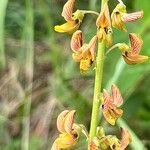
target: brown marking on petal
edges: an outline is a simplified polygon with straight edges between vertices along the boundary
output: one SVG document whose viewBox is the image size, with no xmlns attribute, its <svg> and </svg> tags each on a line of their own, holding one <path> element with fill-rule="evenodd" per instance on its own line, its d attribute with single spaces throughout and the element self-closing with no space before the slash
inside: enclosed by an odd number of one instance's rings
<svg viewBox="0 0 150 150">
<path fill-rule="evenodd" d="M 68 110 L 63 110 L 65 111 L 61 112 L 57 118 L 57 127 L 58 131 L 62 133 L 65 132 L 64 125 L 65 120 L 66 116 L 69 112 Z"/>
<path fill-rule="evenodd" d="M 119 92 L 120 93 L 118 88 L 117 90 L 117 86 L 116 88 L 114 84 L 112 87 L 113 92 L 112 90 L 112 94 L 113 93 L 111 97 L 110 95 L 105 89 L 103 92 L 103 97 L 104 101 L 102 105 L 103 106 L 102 110 L 104 117 L 108 123 L 112 124 L 110 125 L 115 125 L 116 120 L 120 117 L 122 116 L 123 112 L 122 110 L 117 107 L 119 106 L 123 103 L 122 102 Z M 114 99 L 115 96 L 115 101 Z"/>
<path fill-rule="evenodd" d="M 103 8 L 96 21 L 96 26 L 99 28 L 111 27 L 110 15 L 108 5 L 109 4 L 105 3 Z"/>
<path fill-rule="evenodd" d="M 130 41 L 131 45 L 131 53 L 134 54 L 139 54 L 140 51 L 142 47 L 143 43 L 142 39 L 137 35 L 134 33 L 130 33 L 129 36 Z"/>
<path fill-rule="evenodd" d="M 108 105 L 107 109 L 105 109 L 103 110 L 103 114 L 107 122 L 111 124 L 111 125 L 115 125 L 116 122 L 118 118 L 120 118 L 122 116 L 123 112 L 122 110 L 118 108 L 114 105 L 110 105 L 112 104 Z"/>
<path fill-rule="evenodd" d="M 123 15 L 122 19 L 124 23 L 125 22 L 133 22 L 138 20 L 139 19 L 143 18 L 144 11 L 143 13 L 143 11 L 139 11 L 137 12 L 130 13 Z"/>
<path fill-rule="evenodd" d="M 72 134 L 74 121 L 75 119 L 75 115 L 76 111 L 75 110 L 71 110 L 73 111 L 70 111 L 67 115 L 65 119 L 64 126 L 66 133 L 71 134 Z"/>
<path fill-rule="evenodd" d="M 75 0 L 68 0 L 64 6 L 63 8 L 62 15 L 65 19 L 67 21 L 72 21 L 72 15 L 75 2 Z"/>
<path fill-rule="evenodd" d="M 78 30 L 75 32 L 74 33 L 71 40 L 71 48 L 74 52 L 78 52 L 82 46 L 83 44 L 83 36 L 82 31 Z"/>
<path fill-rule="evenodd" d="M 123 103 L 123 99 L 120 92 L 119 88 L 114 84 L 112 86 L 112 90 L 113 104 L 114 104 L 118 107 L 122 105 Z"/>
<path fill-rule="evenodd" d="M 124 150 L 132 141 L 131 135 L 130 134 L 128 130 L 123 128 L 121 128 L 121 141 L 120 139 L 121 145 L 121 150 Z"/>
</svg>

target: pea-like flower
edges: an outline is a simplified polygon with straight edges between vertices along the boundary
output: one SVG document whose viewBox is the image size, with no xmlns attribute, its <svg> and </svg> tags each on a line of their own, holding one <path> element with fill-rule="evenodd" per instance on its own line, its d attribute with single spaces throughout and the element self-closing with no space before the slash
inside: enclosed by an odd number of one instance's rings
<svg viewBox="0 0 150 150">
<path fill-rule="evenodd" d="M 98 27 L 97 35 L 100 42 L 103 41 L 105 42 L 107 47 L 108 47 L 112 45 L 112 34 L 111 23 L 109 10 L 107 2 L 104 4 L 104 6 L 101 11 L 97 19 L 96 23 L 97 29 Z"/>
<path fill-rule="evenodd" d="M 127 13 L 126 8 L 126 6 L 124 4 L 121 3 L 117 4 L 117 5 L 113 11 L 111 15 L 112 22 L 112 26 L 120 30 L 125 31 L 126 31 L 126 27 L 125 27 L 124 23 L 131 22 L 133 22 L 143 17 L 143 11 L 139 11 L 131 13 Z"/>
<path fill-rule="evenodd" d="M 75 5 L 75 0 L 68 0 L 64 6 L 63 8 L 62 15 L 66 21 L 67 22 L 61 25 L 57 25 L 54 27 L 55 31 L 59 32 L 64 33 L 64 32 L 71 33 L 75 32 L 79 27 L 84 17 L 84 13 L 82 11 L 78 10 L 74 13 L 73 14 L 74 3 Z"/>
<path fill-rule="evenodd" d="M 142 63 L 148 60 L 148 56 L 141 55 L 139 54 L 142 47 L 143 43 L 142 39 L 137 35 L 134 33 L 130 33 L 129 36 L 130 41 L 131 45 L 131 47 L 130 47 L 124 43 L 125 44 L 120 44 L 119 49 L 121 50 L 122 54 L 123 57 L 126 63 L 131 65 L 133 64 L 137 64 Z"/>
<path fill-rule="evenodd" d="M 112 124 L 110 125 L 115 125 L 116 120 L 120 117 L 122 116 L 123 112 L 123 110 L 119 108 L 123 103 L 123 99 L 121 95 L 120 91 L 117 86 L 113 84 L 112 87 L 112 95 L 110 95 L 105 89 L 103 92 L 103 100 L 104 100 L 102 104 L 102 110 L 104 117 L 108 123 Z"/>
<path fill-rule="evenodd" d="M 123 128 L 121 128 L 121 137 L 119 140 L 116 136 L 112 135 L 105 135 L 105 133 L 102 127 L 101 129 L 103 133 L 103 135 L 94 137 L 92 141 L 91 142 L 90 146 L 90 150 L 105 150 L 109 149 L 114 150 L 125 150 L 126 147 L 131 143 L 132 139 L 130 134 L 127 129 Z"/>
<path fill-rule="evenodd" d="M 57 128 L 60 133 L 59 136 L 54 142 L 51 150 L 60 150 L 69 148 L 75 145 L 77 142 L 79 135 L 79 130 L 75 127 L 74 123 L 75 115 L 75 110 L 70 111 L 66 110 L 62 112 L 61 112 L 57 119 Z"/>
<path fill-rule="evenodd" d="M 73 35 L 71 41 L 71 48 L 73 52 L 73 55 L 72 56 L 75 61 L 80 63 L 80 68 L 81 72 L 87 71 L 92 65 L 93 62 L 95 58 L 95 51 L 97 40 L 97 36 L 94 36 L 89 43 L 89 44 L 84 43 L 82 32 L 83 31 L 77 30 Z"/>
</svg>

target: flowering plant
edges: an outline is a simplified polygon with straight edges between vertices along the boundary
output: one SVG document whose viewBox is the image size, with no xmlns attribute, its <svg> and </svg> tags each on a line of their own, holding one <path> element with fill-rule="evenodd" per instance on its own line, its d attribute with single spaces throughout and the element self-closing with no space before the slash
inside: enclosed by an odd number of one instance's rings
<svg viewBox="0 0 150 150">
<path fill-rule="evenodd" d="M 120 108 L 123 103 L 123 98 L 119 89 L 114 83 L 112 86 L 112 90 L 111 94 L 105 89 L 101 93 L 103 70 L 104 62 L 107 54 L 115 48 L 119 49 L 124 60 L 127 64 L 132 65 L 136 64 L 143 63 L 148 60 L 148 56 L 141 55 L 139 54 L 142 47 L 143 42 L 139 35 L 132 33 L 129 34 L 129 39 L 131 46 L 125 43 L 118 43 L 113 45 L 113 27 L 125 32 L 128 30 L 125 26 L 125 23 L 137 21 L 139 19 L 143 17 L 143 11 L 140 11 L 131 13 L 127 13 L 126 7 L 124 3 L 120 0 L 118 0 L 118 3 L 110 15 L 109 6 L 108 4 L 109 0 L 101 0 L 101 9 L 100 14 L 94 11 L 88 10 L 76 10 L 73 14 L 73 9 L 75 4 L 75 0 L 68 0 L 63 8 L 62 15 L 66 21 L 66 23 L 62 25 L 56 25 L 54 28 L 57 32 L 73 34 L 71 40 L 71 48 L 73 52 L 72 56 L 73 60 L 79 63 L 80 73 L 86 73 L 90 69 L 92 65 L 95 65 L 95 82 L 94 91 L 92 112 L 91 119 L 91 124 L 89 134 L 84 125 L 79 124 L 75 123 L 75 110 L 70 111 L 68 110 L 61 112 L 57 119 L 57 128 L 60 133 L 58 138 L 53 142 L 52 150 L 59 150 L 68 149 L 72 147 L 77 143 L 80 136 L 83 133 L 87 139 L 88 143 L 88 150 L 105 150 L 109 149 L 116 150 L 125 150 L 127 146 L 131 143 L 132 137 L 128 130 L 124 128 L 121 128 L 121 139 L 117 138 L 117 136 L 113 135 L 106 135 L 104 130 L 98 121 L 100 117 L 100 111 L 106 120 L 110 125 L 114 126 L 116 122 L 123 114 L 122 108 Z M 97 33 L 93 36 L 88 44 L 84 42 L 83 35 L 82 31 L 79 28 L 84 18 L 87 13 L 89 13 L 97 15 L 96 25 L 97 29 Z M 97 44 L 99 49 L 96 51 Z"/>
</svg>

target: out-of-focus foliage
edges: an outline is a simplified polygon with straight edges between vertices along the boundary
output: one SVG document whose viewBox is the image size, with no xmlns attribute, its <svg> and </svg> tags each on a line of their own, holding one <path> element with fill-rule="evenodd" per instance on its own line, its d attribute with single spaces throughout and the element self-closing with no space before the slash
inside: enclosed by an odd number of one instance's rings
<svg viewBox="0 0 150 150">
<path fill-rule="evenodd" d="M 28 8 L 27 0 L 10 0 L 5 5 L 6 0 L 0 0 L 0 6 L 1 10 L 0 17 L 0 49 L 1 59 L 0 84 L 0 150 L 18 150 L 23 149 L 24 142 L 23 137 L 25 130 L 23 125 L 23 121 L 25 117 L 24 106 L 26 103 L 26 97 L 31 96 L 30 121 L 30 136 L 25 138 L 29 140 L 29 150 L 50 150 L 53 141 L 58 133 L 56 127 L 56 119 L 58 114 L 65 109 L 77 109 L 77 122 L 85 124 L 88 129 L 89 127 L 94 83 L 94 67 L 86 74 L 82 75 L 80 74 L 78 65 L 72 60 L 70 46 L 70 35 L 57 33 L 53 32 L 53 26 L 64 22 L 61 13 L 63 5 L 66 1 L 64 0 L 31 0 L 33 7 Z M 110 83 L 115 82 L 121 90 L 124 96 L 125 102 L 123 107 L 124 111 L 123 118 L 149 150 L 150 146 L 150 129 L 150 87 L 150 61 L 141 65 L 129 66 L 125 64 L 120 57 L 119 51 L 115 49 L 107 56 L 105 64 L 104 73 L 103 88 L 110 88 Z M 145 14 L 143 19 L 134 24 L 127 24 L 128 31 L 127 34 L 114 29 L 114 43 L 121 42 L 128 42 L 128 32 L 136 32 L 142 36 L 144 43 L 142 50 L 142 53 L 150 56 L 150 48 L 149 44 L 150 38 L 150 21 L 149 8 L 150 2 L 147 0 L 136 0 L 132 1 L 126 0 L 127 8 L 129 12 L 143 9 Z M 89 41 L 96 31 L 95 22 L 97 16 L 87 15 L 85 18 L 81 28 L 86 36 L 85 41 Z M 28 42 L 32 45 L 34 43 L 34 56 L 31 60 L 34 62 L 33 77 L 33 83 L 26 85 L 28 81 L 26 75 L 28 50 L 27 47 L 29 47 Z M 76 8 L 81 9 L 92 9 L 100 12 L 100 0 L 76 0 Z M 86 149 L 86 140 L 80 140 L 80 142 L 75 149 L 81 150 Z M 102 122 L 108 132 L 117 132 L 119 130 L 109 127 L 102 117 Z M 33 11 L 34 25 L 32 29 L 32 18 L 29 17 L 29 22 L 27 19 L 27 10 Z M 111 8 L 112 11 L 116 4 L 116 0 L 110 0 Z M 28 37 L 32 39 L 32 33 L 34 33 L 34 41 L 28 41 Z M 28 27 L 33 30 L 27 34 Z M 30 89 L 31 85 L 32 84 L 32 90 Z"/>
</svg>

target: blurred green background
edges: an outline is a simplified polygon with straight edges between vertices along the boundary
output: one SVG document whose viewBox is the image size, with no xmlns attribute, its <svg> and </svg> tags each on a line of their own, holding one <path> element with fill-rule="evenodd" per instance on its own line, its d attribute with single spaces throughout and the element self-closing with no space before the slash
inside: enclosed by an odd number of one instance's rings
<svg viewBox="0 0 150 150">
<path fill-rule="evenodd" d="M 61 16 L 61 11 L 66 0 L 0 0 L 0 150 L 50 150 L 53 141 L 58 134 L 56 127 L 56 119 L 58 114 L 65 109 L 76 109 L 77 113 L 76 122 L 85 124 L 88 130 L 89 128 L 92 102 L 94 79 L 94 72 L 92 68 L 87 74 L 81 75 L 79 70 L 79 66 L 72 60 L 70 46 L 70 40 L 71 36 L 66 34 L 55 33 L 53 29 L 54 25 L 63 23 L 65 21 Z M 134 150 L 139 150 L 150 149 L 150 62 L 139 65 L 130 66 L 125 64 L 120 56 L 119 51 L 115 50 L 106 57 L 104 71 L 103 88 L 109 89 L 112 83 L 116 83 L 121 90 L 125 101 L 123 108 L 124 111 L 123 120 L 118 120 L 118 126 L 129 126 L 133 135 L 133 143 L 129 149 Z M 150 16 L 149 12 L 150 1 L 146 0 L 124 0 L 129 12 L 143 9 L 145 14 L 143 19 L 135 23 L 127 24 L 128 32 L 124 33 L 114 29 L 114 43 L 121 42 L 128 42 L 128 33 L 133 32 L 139 33 L 142 37 L 144 42 L 142 54 L 150 56 Z M 88 42 L 95 33 L 96 29 L 95 24 L 96 16 L 91 15 L 87 15 L 80 27 L 84 33 L 86 42 Z M 99 12 L 100 8 L 100 0 L 76 0 L 76 5 L 75 9 L 91 9 Z M 118 135 L 119 131 L 118 127 L 112 128 L 102 118 L 101 122 L 109 134 L 113 133 Z M 78 146 L 73 149 L 86 150 L 86 140 L 80 140 Z M 117 3 L 116 0 L 110 0 L 110 8 L 111 12 Z"/>
</svg>

